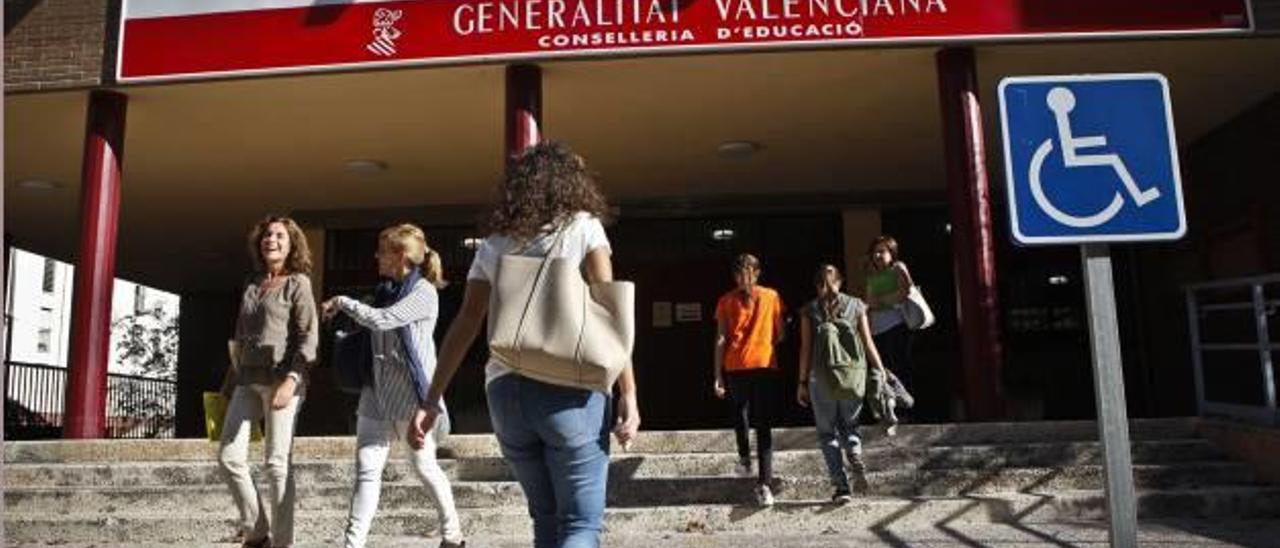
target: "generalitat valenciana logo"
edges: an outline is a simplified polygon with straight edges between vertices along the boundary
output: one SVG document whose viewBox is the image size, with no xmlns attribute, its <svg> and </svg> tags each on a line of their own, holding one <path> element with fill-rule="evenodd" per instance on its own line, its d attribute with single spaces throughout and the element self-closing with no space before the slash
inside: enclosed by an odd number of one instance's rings
<svg viewBox="0 0 1280 548">
<path fill-rule="evenodd" d="M 403 14 L 402 10 L 393 10 L 379 7 L 374 13 L 372 21 L 372 30 L 373 40 L 366 46 L 367 50 L 376 55 L 383 57 L 391 57 L 397 53 L 396 41 L 402 36 L 402 32 L 396 27 L 397 22 L 402 18 Z"/>
</svg>

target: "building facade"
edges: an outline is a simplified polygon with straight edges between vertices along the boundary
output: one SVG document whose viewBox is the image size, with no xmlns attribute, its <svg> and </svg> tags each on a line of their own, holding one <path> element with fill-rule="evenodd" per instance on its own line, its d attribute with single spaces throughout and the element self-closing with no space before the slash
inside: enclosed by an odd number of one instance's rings
<svg viewBox="0 0 1280 548">
<path fill-rule="evenodd" d="M 83 349 L 70 360 L 92 380 L 105 353 L 100 309 L 116 274 L 182 295 L 179 434 L 199 435 L 198 396 L 220 381 L 239 288 L 249 270 L 243 235 L 255 220 L 272 211 L 302 220 L 317 258 L 312 282 L 322 295 L 367 292 L 374 280 L 370 255 L 378 227 L 405 219 L 424 225 L 455 283 L 443 292 L 442 326 L 459 302 L 477 223 L 510 151 L 541 137 L 565 140 L 588 158 L 616 210 L 610 229 L 619 276 L 637 281 L 639 306 L 636 360 L 647 424 L 657 428 L 717 427 L 722 414 L 709 396 L 713 304 L 728 285 L 727 260 L 742 250 L 763 256 L 765 277 L 794 306 L 811 298 L 810 275 L 819 261 L 844 265 L 855 293 L 861 290 L 868 242 L 879 234 L 893 234 L 942 321 L 915 341 L 922 420 L 1070 419 L 1092 414 L 1088 342 L 1078 252 L 1075 248 L 1021 248 L 1009 243 L 995 88 L 1005 76 L 1159 71 L 1172 85 L 1191 231 L 1178 243 L 1118 247 L 1116 273 L 1131 413 L 1147 417 L 1194 412 L 1194 376 L 1187 348 L 1167 343 L 1187 336 L 1182 284 L 1277 271 L 1275 200 L 1248 198 L 1268 193 L 1265 144 L 1280 132 L 1273 118 L 1280 85 L 1280 3 L 1272 1 L 1082 2 L 1071 10 L 979 1 L 633 2 L 512 1 L 273 3 L 271 9 L 235 0 L 199 4 L 130 0 L 126 2 L 6 2 L 6 233 L 17 246 L 91 265 L 73 323 Z M 477 346 L 450 397 L 463 430 L 487 429 Z M 346 433 L 354 406 L 310 406 L 299 426 L 303 433 Z M 312 376 L 311 401 L 345 401 L 330 387 L 324 360 Z M 782 348 L 786 362 L 797 354 L 793 341 Z"/>
</svg>

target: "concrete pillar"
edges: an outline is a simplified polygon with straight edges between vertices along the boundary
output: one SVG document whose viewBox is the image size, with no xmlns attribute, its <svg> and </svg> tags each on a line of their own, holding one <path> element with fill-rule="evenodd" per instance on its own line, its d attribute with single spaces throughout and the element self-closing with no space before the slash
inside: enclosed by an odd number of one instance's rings
<svg viewBox="0 0 1280 548">
<path fill-rule="evenodd" d="M 117 235 L 127 96 L 107 91 L 94 91 L 90 93 L 82 173 L 81 214 L 81 236 L 72 309 L 73 336 L 67 383 L 64 434 L 65 438 L 102 438 L 106 433 L 107 378 L 110 346 L 112 291 L 115 273 Z"/>
<path fill-rule="evenodd" d="M 881 212 L 875 209 L 847 209 L 842 212 L 842 227 L 844 246 L 845 291 L 864 299 L 866 298 L 867 256 L 867 248 L 870 242 L 881 234 L 882 230 Z"/>
<path fill-rule="evenodd" d="M 979 91 L 973 50 L 969 48 L 946 48 L 937 53 L 937 61 L 947 177 L 952 227 L 954 264 L 956 272 L 960 334 L 962 353 L 962 392 L 966 420 L 997 420 L 1006 416 L 1001 373 L 1004 357 L 1000 324 L 994 237 Z"/>
<path fill-rule="evenodd" d="M 327 297 L 325 289 L 325 278 L 326 262 L 325 255 L 327 243 L 327 232 L 325 228 L 312 226 L 302 226 L 302 230 L 311 252 L 313 268 L 309 276 L 311 281 L 314 296 L 317 303 L 323 302 Z"/>
</svg>

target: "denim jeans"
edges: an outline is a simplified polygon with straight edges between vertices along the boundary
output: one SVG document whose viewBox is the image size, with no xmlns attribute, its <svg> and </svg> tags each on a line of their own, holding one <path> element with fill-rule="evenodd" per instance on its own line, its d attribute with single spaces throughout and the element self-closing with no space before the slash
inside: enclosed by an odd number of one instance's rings
<svg viewBox="0 0 1280 548">
<path fill-rule="evenodd" d="M 609 398 L 603 393 L 550 385 L 513 374 L 507 374 L 490 381 L 487 387 L 487 397 L 492 423 L 504 457 L 513 471 L 524 492 L 533 522 L 535 548 L 595 548 L 599 546 L 604 514 L 608 465 L 608 417 Z"/>
<path fill-rule="evenodd" d="M 819 446 L 825 461 L 831 483 L 838 490 L 849 491 L 849 481 L 844 465 L 844 454 L 852 461 L 863 452 L 861 439 L 857 431 L 858 419 L 863 403 L 861 399 L 835 400 L 829 397 L 821 382 L 811 375 L 810 382 L 810 406 L 814 416 L 818 437 Z"/>
</svg>

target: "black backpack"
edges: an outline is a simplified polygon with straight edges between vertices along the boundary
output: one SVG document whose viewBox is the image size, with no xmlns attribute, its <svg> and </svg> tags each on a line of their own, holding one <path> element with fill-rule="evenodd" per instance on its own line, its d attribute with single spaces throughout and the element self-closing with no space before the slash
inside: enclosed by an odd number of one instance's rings
<svg viewBox="0 0 1280 548">
<path fill-rule="evenodd" d="M 343 316 L 341 319 L 334 318 L 341 323 L 334 333 L 332 359 L 335 384 L 340 391 L 351 394 L 360 394 L 364 387 L 372 385 L 372 342 L 370 330 Z"/>
</svg>

